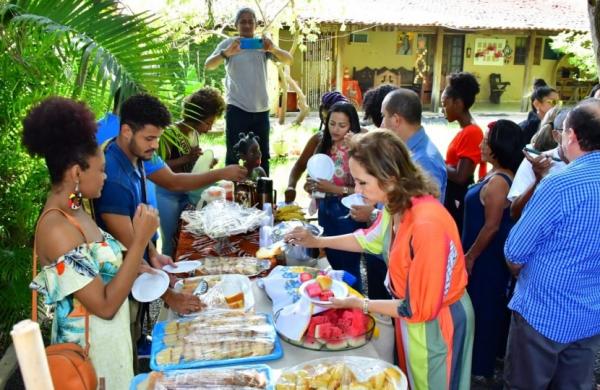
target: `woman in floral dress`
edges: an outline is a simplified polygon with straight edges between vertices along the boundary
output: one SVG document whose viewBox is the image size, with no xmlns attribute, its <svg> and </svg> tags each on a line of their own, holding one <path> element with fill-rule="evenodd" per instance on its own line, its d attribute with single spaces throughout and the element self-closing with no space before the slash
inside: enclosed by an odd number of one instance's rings
<svg viewBox="0 0 600 390">
<path fill-rule="evenodd" d="M 63 98 L 52 97 L 32 109 L 24 121 L 23 142 L 31 155 L 45 158 L 50 176 L 51 188 L 36 230 L 35 248 L 41 268 L 30 287 L 45 295 L 45 302 L 54 309 L 51 343 L 75 342 L 85 348 L 85 316 L 89 314 L 89 354 L 99 379 L 103 378 L 107 389 L 127 389 L 133 376 L 131 335 L 129 329 L 128 295 L 142 265 L 141 260 L 148 242 L 158 227 L 158 216 L 156 211 L 144 205 L 139 206 L 133 221 L 135 239 L 123 258 L 124 247 L 107 233 L 100 230 L 94 221 L 81 207 L 81 198 L 96 198 L 100 195 L 106 176 L 104 172 L 104 156 L 95 140 L 96 124 L 93 115 L 84 104 Z"/>
</svg>

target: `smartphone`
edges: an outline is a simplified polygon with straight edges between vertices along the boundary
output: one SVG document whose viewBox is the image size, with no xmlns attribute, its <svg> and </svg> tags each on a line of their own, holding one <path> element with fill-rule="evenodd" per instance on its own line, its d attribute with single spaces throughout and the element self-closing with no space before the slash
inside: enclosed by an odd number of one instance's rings
<svg viewBox="0 0 600 390">
<path fill-rule="evenodd" d="M 543 153 L 533 148 L 527 147 L 526 146 L 523 150 L 532 155 L 534 155 L 538 156 L 542 154 Z M 562 161 L 561 159 L 550 155 L 544 155 L 549 158 L 550 158 L 554 161 L 558 162 Z"/>
<path fill-rule="evenodd" d="M 240 38 L 240 48 L 243 49 L 255 50 L 262 49 L 264 48 L 263 41 L 261 38 Z"/>
</svg>

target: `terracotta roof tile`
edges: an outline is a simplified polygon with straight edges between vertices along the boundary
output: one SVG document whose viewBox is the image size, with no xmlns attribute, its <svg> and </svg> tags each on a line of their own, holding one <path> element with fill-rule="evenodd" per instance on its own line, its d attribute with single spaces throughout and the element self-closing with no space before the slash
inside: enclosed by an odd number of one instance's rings
<svg viewBox="0 0 600 390">
<path fill-rule="evenodd" d="M 433 26 L 438 26 L 453 29 L 507 29 L 560 31 L 564 30 L 589 31 L 589 21 L 587 11 L 587 2 L 583 0 L 324 0 L 320 2 L 315 2 L 304 5 L 298 15 L 306 19 L 313 18 L 320 22 L 347 23 L 367 25 Z"/>
</svg>

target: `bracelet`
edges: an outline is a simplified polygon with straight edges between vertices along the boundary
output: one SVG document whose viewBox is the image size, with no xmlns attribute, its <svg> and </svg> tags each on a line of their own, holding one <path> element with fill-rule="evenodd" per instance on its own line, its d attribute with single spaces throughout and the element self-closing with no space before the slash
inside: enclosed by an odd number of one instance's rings
<svg viewBox="0 0 600 390">
<path fill-rule="evenodd" d="M 369 312 L 368 307 L 369 301 L 368 297 L 363 299 L 362 310 L 365 315 L 367 315 Z"/>
<path fill-rule="evenodd" d="M 224 59 L 228 59 L 229 57 L 225 54 L 225 50 L 221 50 L 219 53 L 220 56 Z"/>
</svg>

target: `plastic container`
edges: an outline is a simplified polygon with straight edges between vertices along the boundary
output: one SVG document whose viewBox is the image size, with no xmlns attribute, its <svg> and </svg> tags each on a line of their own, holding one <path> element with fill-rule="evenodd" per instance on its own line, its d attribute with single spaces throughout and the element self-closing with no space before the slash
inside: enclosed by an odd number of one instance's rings
<svg viewBox="0 0 600 390">
<path fill-rule="evenodd" d="M 279 333 L 281 339 L 292 345 L 311 350 L 337 352 L 350 350 L 362 347 L 372 339 L 376 322 L 372 316 L 364 314 L 357 312 L 351 314 L 358 317 L 360 313 L 364 317 L 363 321 L 365 321 L 364 331 L 358 332 L 349 329 L 344 331 L 340 329 L 340 323 L 348 320 L 342 320 L 344 313 L 351 309 L 338 309 L 336 310 L 330 310 L 313 316 L 304 335 L 301 340 L 291 340 Z M 319 318 L 326 318 L 332 314 L 327 312 L 339 313 L 336 320 L 329 320 L 321 324 L 317 324 Z M 333 336 L 332 332 L 333 327 L 341 330 L 341 334 L 336 330 L 337 334 Z M 328 334 L 319 334 L 320 330 Z M 324 329 L 316 328 L 322 325 Z"/>
<path fill-rule="evenodd" d="M 157 322 L 154 326 L 150 364 L 152 370 L 162 371 L 166 370 L 211 367 L 260 362 L 279 359 L 283 356 L 283 350 L 275 329 L 270 315 L 260 313 L 256 314 L 233 310 L 220 311 L 216 310 L 203 312 L 194 319 Z"/>
<path fill-rule="evenodd" d="M 249 365 L 207 369 L 178 370 L 162 372 L 154 371 L 150 373 L 146 373 L 135 376 L 130 385 L 130 390 L 147 390 L 166 389 L 178 386 L 186 388 L 209 388 L 248 389 L 262 389 L 271 390 L 273 389 L 271 368 L 263 364 Z M 153 387 L 150 382 L 154 383 Z"/>
<path fill-rule="evenodd" d="M 284 370 L 276 383 L 276 390 L 287 390 L 321 388 L 326 389 L 333 388 L 350 389 L 359 388 L 365 390 L 403 390 L 408 388 L 408 382 L 405 374 L 397 367 L 378 359 L 351 356 L 335 357 L 318 359 L 302 363 Z"/>
</svg>

